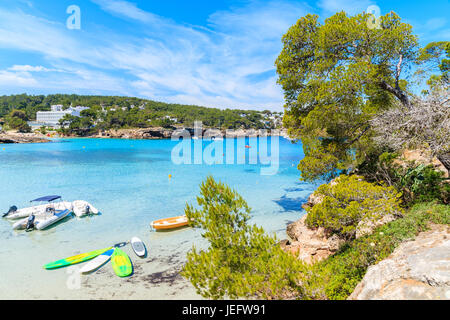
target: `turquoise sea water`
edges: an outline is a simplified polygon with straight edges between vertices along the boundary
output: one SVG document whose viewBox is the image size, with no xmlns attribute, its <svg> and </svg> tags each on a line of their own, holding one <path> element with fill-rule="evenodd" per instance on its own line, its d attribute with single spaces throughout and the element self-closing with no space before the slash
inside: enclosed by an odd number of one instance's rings
<svg viewBox="0 0 450 320">
<path fill-rule="evenodd" d="M 300 206 L 317 186 L 299 181 L 299 173 L 296 167 L 303 154 L 301 146 L 280 137 L 279 144 L 280 155 L 278 172 L 274 175 L 260 175 L 261 164 L 226 164 L 176 165 L 171 160 L 171 151 L 178 142 L 167 140 L 73 139 L 57 139 L 50 143 L 32 144 L 0 145 L 0 212 L 6 212 L 9 206 L 28 207 L 30 200 L 41 196 L 57 194 L 67 201 L 86 200 L 101 211 L 102 215 L 83 218 L 70 218 L 47 230 L 29 232 L 13 232 L 10 221 L 0 220 L 0 298 L 92 298 L 122 298 L 120 293 L 111 293 L 121 286 L 120 281 L 128 281 L 129 289 L 126 293 L 132 298 L 183 298 L 183 292 L 193 292 L 187 283 L 178 288 L 175 283 L 182 280 L 168 270 L 181 264 L 186 253 L 194 244 L 203 245 L 199 231 L 188 228 L 172 232 L 159 233 L 151 231 L 149 223 L 154 220 L 183 214 L 186 202 L 195 203 L 200 183 L 209 175 L 227 184 L 236 190 L 245 198 L 252 210 L 252 222 L 262 226 L 267 232 L 276 233 L 279 238 L 285 238 L 285 229 L 287 224 L 298 219 L 304 213 Z M 128 280 L 114 278 L 109 266 L 98 271 L 98 284 L 94 274 L 82 279 L 81 290 L 67 290 L 67 282 L 70 275 L 64 270 L 46 271 L 41 268 L 43 264 L 75 254 L 100 248 L 128 240 L 136 235 L 143 239 L 149 250 L 148 259 L 140 260 L 126 247 L 135 265 L 135 274 Z M 111 280 L 109 289 L 103 285 Z M 204 141 L 203 148 L 212 143 Z M 138 284 L 147 281 L 145 286 Z"/>
</svg>

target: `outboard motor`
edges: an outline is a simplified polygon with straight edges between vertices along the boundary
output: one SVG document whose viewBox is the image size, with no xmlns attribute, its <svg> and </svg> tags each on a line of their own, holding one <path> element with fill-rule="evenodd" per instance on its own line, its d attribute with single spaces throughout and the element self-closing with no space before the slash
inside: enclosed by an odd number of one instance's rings
<svg viewBox="0 0 450 320">
<path fill-rule="evenodd" d="M 85 208 L 85 212 L 87 215 L 91 214 L 90 210 L 90 206 L 88 205 L 86 205 Z"/>
<path fill-rule="evenodd" d="M 26 231 L 28 232 L 33 230 L 35 226 L 34 224 L 35 218 L 34 214 L 32 214 L 28 219 L 26 227 Z"/>
<path fill-rule="evenodd" d="M 10 207 L 8 211 L 8 212 L 5 213 L 1 216 L 4 217 L 5 217 L 11 213 L 13 213 L 17 211 L 18 210 L 17 206 L 14 205 Z"/>
</svg>

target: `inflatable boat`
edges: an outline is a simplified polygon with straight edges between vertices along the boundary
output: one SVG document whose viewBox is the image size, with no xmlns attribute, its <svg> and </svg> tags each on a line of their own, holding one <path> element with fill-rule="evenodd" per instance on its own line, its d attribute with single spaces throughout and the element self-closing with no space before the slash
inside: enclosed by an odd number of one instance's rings
<svg viewBox="0 0 450 320">
<path fill-rule="evenodd" d="M 18 221 L 13 224 L 13 230 L 24 230 L 30 231 L 34 229 L 42 230 L 59 221 L 63 219 L 68 216 L 72 212 L 67 209 L 65 210 L 50 210 L 44 213 L 33 214 L 28 217 Z"/>
<path fill-rule="evenodd" d="M 82 200 L 77 200 L 72 202 L 72 210 L 74 214 L 78 217 L 81 217 L 87 215 L 94 214 L 98 214 L 99 212 L 96 208 L 86 201 Z"/>
<path fill-rule="evenodd" d="M 55 211 L 59 210 L 60 211 L 67 210 L 72 211 L 72 202 L 62 201 L 61 196 L 54 195 L 52 196 L 47 196 L 35 199 L 30 201 L 32 203 L 37 202 L 41 204 L 33 206 L 19 209 L 15 206 L 11 206 L 8 212 L 2 215 L 4 218 L 12 220 L 26 218 L 33 214 L 38 215 L 45 212 L 50 209 L 54 209 Z M 52 202 L 56 200 L 61 200 L 58 202 Z M 42 202 L 47 202 L 46 204 L 42 204 Z"/>
</svg>

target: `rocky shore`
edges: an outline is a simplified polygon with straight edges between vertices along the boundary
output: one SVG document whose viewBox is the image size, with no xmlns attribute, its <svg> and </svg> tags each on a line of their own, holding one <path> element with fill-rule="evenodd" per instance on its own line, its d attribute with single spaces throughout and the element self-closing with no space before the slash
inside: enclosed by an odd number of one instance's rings
<svg viewBox="0 0 450 320">
<path fill-rule="evenodd" d="M 126 139 L 146 140 L 171 139 L 174 134 L 177 131 L 187 130 L 191 136 L 194 136 L 194 132 L 193 128 L 171 128 L 154 127 L 150 128 L 117 129 L 106 130 L 87 137 L 92 138 L 103 138 Z M 214 136 L 221 136 L 225 137 L 230 136 L 237 137 L 274 135 L 272 136 L 281 136 L 288 139 L 287 132 L 285 129 L 269 132 L 263 130 L 247 129 L 240 129 L 236 130 L 233 130 L 231 135 L 224 130 L 213 130 L 209 131 L 203 130 L 203 138 L 211 138 Z M 0 143 L 10 144 L 15 143 L 40 143 L 49 142 L 45 135 L 37 133 L 0 132 Z M 67 138 L 78 137 L 75 135 L 71 135 L 69 136 L 62 136 Z"/>
<path fill-rule="evenodd" d="M 432 224 L 429 231 L 422 232 L 413 240 L 402 243 L 390 256 L 377 264 L 369 267 L 364 277 L 347 299 L 353 300 L 384 299 L 388 300 L 443 299 L 450 299 L 450 227 L 446 225 L 440 225 Z M 282 249 L 308 264 L 312 265 L 328 258 L 338 252 L 346 242 L 337 236 L 329 233 L 323 228 L 310 228 L 306 223 L 307 213 L 298 220 L 288 225 L 286 231 L 288 239 L 280 241 L 280 245 Z M 371 223 L 359 223 L 356 229 L 356 238 L 371 234 L 375 228 L 400 218 L 389 214 L 378 220 Z M 416 161 L 420 163 L 433 164 L 436 169 L 444 171 L 441 164 L 428 157 L 419 157 L 422 153 L 414 151 L 408 151 L 403 155 L 406 161 Z M 321 194 L 313 192 L 302 206 L 305 210 L 319 204 L 324 200 Z M 333 179 L 329 184 L 334 185 L 337 179 Z"/>
<path fill-rule="evenodd" d="M 46 136 L 38 134 L 34 133 L 29 133 L 7 132 L 0 132 L 0 143 L 3 144 L 27 143 L 43 143 L 48 142 L 50 141 L 44 137 Z"/>
<path fill-rule="evenodd" d="M 152 128 L 130 129 L 114 129 L 103 131 L 90 137 L 95 138 L 105 138 L 128 139 L 169 139 L 178 131 L 187 130 L 192 137 L 194 134 L 194 128 L 170 128 L 154 127 Z M 263 136 L 266 134 L 264 130 L 246 129 L 248 130 L 241 129 L 231 131 L 233 137 L 258 136 Z M 228 133 L 224 130 L 203 130 L 203 136 L 206 138 L 216 136 L 220 136 L 226 137 Z M 274 135 L 287 137 L 287 131 L 283 129 L 276 132 L 268 133 L 268 135 Z"/>
</svg>

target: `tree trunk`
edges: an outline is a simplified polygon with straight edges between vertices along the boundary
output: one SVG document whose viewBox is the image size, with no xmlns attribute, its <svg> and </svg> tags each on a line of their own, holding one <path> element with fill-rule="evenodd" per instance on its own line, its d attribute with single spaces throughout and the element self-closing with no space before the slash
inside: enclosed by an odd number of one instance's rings
<svg viewBox="0 0 450 320">
<path fill-rule="evenodd" d="M 437 156 L 438 160 L 442 163 L 447 170 L 450 176 L 450 153 L 445 153 L 443 154 L 438 154 Z"/>
<path fill-rule="evenodd" d="M 391 93 L 397 97 L 400 101 L 406 108 L 411 109 L 411 103 L 407 94 L 398 87 L 399 86 L 393 87 L 384 81 L 383 80 L 380 84 L 381 88 Z"/>
</svg>

